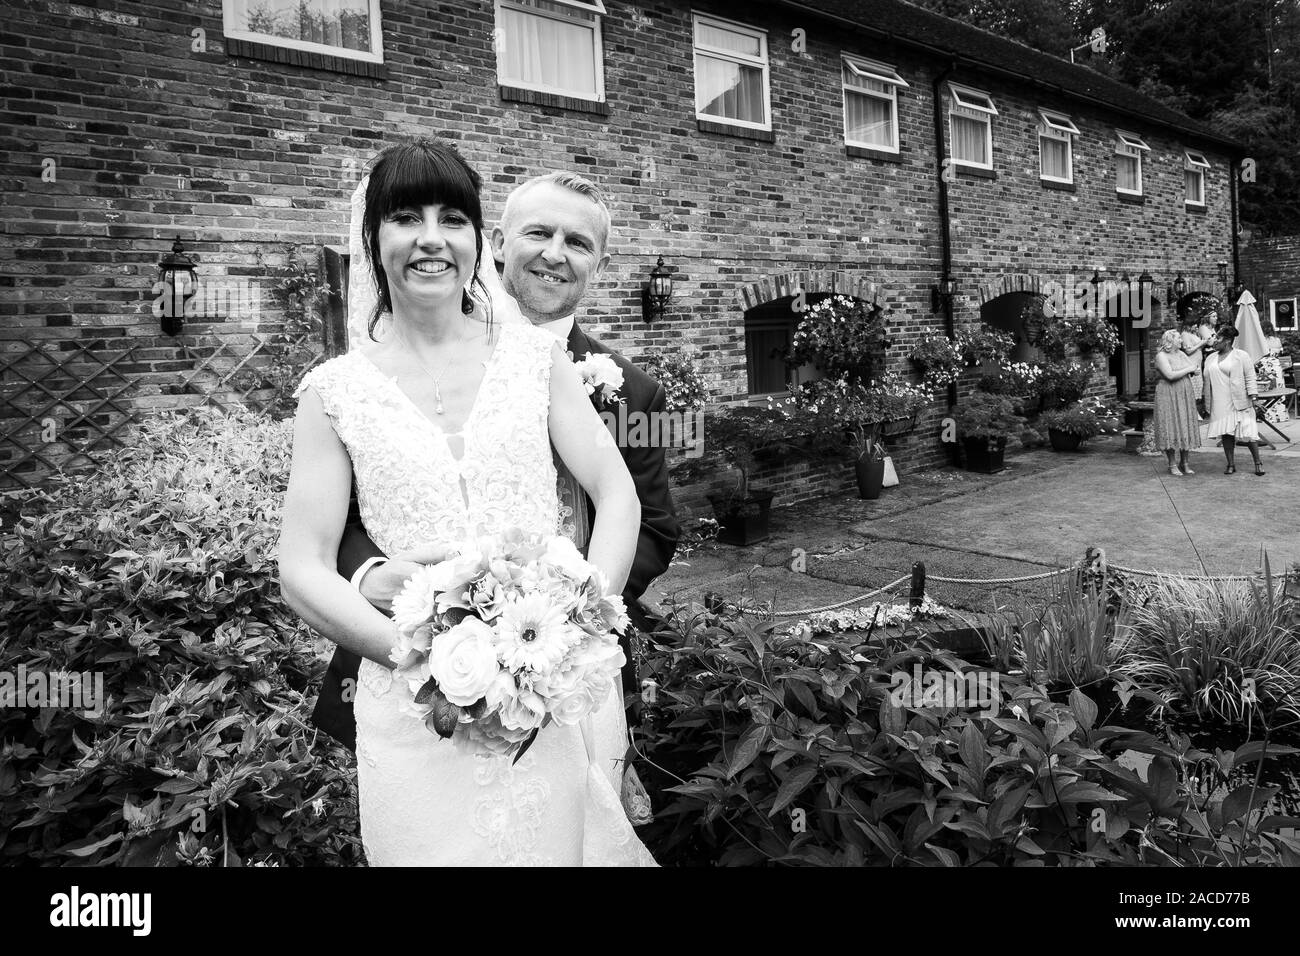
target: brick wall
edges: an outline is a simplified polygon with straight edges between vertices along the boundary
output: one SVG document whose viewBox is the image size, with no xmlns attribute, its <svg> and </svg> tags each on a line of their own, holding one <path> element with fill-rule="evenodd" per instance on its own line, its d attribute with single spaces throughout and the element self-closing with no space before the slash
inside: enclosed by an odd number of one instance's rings
<svg viewBox="0 0 1300 956">
<path fill-rule="evenodd" d="M 1256 298 L 1261 318 L 1270 317 L 1270 299 L 1300 299 L 1300 235 L 1267 238 L 1250 238 L 1244 241 L 1241 256 L 1242 280 Z"/>
<path fill-rule="evenodd" d="M 0 113 L 0 170 L 6 241 L 0 251 L 0 297 L 10 338 L 95 338 L 104 349 L 143 346 L 135 405 L 150 408 L 175 403 L 165 388 L 182 356 L 148 309 L 158 259 L 179 233 L 206 276 L 259 276 L 284 262 L 290 247 L 343 243 L 350 193 L 371 156 L 385 144 L 423 133 L 452 137 L 485 180 L 487 214 L 494 220 L 514 183 L 551 168 L 573 168 L 609 187 L 615 220 L 611 268 L 594 287 L 589 317 L 609 327 L 602 337 L 634 358 L 650 346 L 697 348 L 709 363 L 709 383 L 715 399 L 737 398 L 746 391 L 741 287 L 768 275 L 803 269 L 843 270 L 874 279 L 885 288 L 895 364 L 925 331 L 940 328 L 927 291 L 938 275 L 940 250 L 931 82 L 943 64 L 767 3 L 748 4 L 740 18 L 769 30 L 774 143 L 702 131 L 695 122 L 690 9 L 737 17 L 728 4 L 610 3 L 603 27 L 608 115 L 502 100 L 496 83 L 492 0 L 383 0 L 385 80 L 226 55 L 216 0 L 184 4 L 107 0 L 93 7 L 29 0 L 9 0 L 0 46 L 7 77 Z M 963 66 L 954 78 L 993 95 L 995 180 L 959 175 L 950 190 L 958 326 L 979 321 L 977 287 L 1006 273 L 1151 272 L 1162 289 L 1176 271 L 1210 280 L 1216 260 L 1230 258 L 1227 158 L 1212 152 L 1205 214 L 1184 211 L 1181 142 L 1137 119 L 1026 91 Z M 910 85 L 899 99 L 901 153 L 896 160 L 850 158 L 843 143 L 839 52 L 846 49 L 894 64 Z M 1074 150 L 1076 192 L 1044 189 L 1037 178 L 1037 107 L 1066 111 L 1080 128 Z M 1146 203 L 1137 206 L 1116 200 L 1112 128 L 1139 132 L 1152 147 L 1144 165 Z M 658 254 L 685 275 L 668 317 L 650 327 L 641 321 L 639 291 Z M 852 469 L 797 467 L 769 481 L 787 502 L 851 485 Z M 893 453 L 901 475 L 942 462 L 937 406 Z M 198 321 L 186 326 L 187 339 L 206 343 L 276 321 L 267 309 L 250 321 Z M 797 26 L 807 30 L 807 53 L 793 53 L 789 37 Z M 57 181 L 41 181 L 44 160 L 55 161 Z M 206 30 L 206 50 L 192 51 L 194 29 Z"/>
</svg>

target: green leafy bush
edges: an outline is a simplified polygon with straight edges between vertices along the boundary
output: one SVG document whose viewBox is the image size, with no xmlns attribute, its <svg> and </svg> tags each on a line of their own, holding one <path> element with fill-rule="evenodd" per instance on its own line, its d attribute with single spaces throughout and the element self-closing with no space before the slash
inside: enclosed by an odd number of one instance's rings
<svg viewBox="0 0 1300 956">
<path fill-rule="evenodd" d="M 707 397 L 707 389 L 698 360 L 693 353 L 684 351 L 669 351 L 660 349 L 648 352 L 640 359 L 640 367 L 665 388 L 665 409 L 670 412 L 689 412 L 702 408 Z"/>
<path fill-rule="evenodd" d="M 1019 412 L 1019 404 L 1007 396 L 977 391 L 973 393 L 952 411 L 957 428 L 958 437 L 964 439 L 982 437 L 992 439 L 1004 438 L 1022 431 L 1028 423 Z"/>
<path fill-rule="evenodd" d="M 1107 725 L 1094 700 L 1076 688 L 1063 702 L 1009 675 L 1000 675 L 1001 705 L 993 713 L 953 707 L 896 705 L 890 694 L 897 673 L 919 666 L 941 672 L 969 672 L 968 664 L 929 646 L 835 634 L 808 641 L 753 618 L 678 612 L 648 661 L 660 690 L 649 707 L 644 739 L 646 778 L 668 799 L 642 834 L 661 863 L 716 865 L 911 866 L 1012 865 L 1020 866 L 1183 865 L 1191 864 L 1288 865 L 1300 864 L 1300 840 L 1273 832 L 1287 823 L 1264 808 L 1274 789 L 1247 786 L 1231 792 L 1216 811 L 1195 801 L 1188 769 L 1209 759 L 1244 764 L 1290 750 L 1251 743 L 1217 756 L 1194 751 L 1182 737 L 1168 744 L 1145 732 Z M 1116 761 L 1127 750 L 1153 756 L 1145 777 Z"/>
<path fill-rule="evenodd" d="M 60 671 L 102 675 L 104 695 L 95 717 L 70 709 L 0 709 L 0 857 L 8 864 L 351 864 L 359 859 L 354 790 L 345 751 L 330 746 L 307 725 L 308 693 L 324 666 L 313 651 L 311 636 L 281 599 L 274 552 L 289 449 L 289 423 L 207 410 L 189 419 L 152 419 L 133 433 L 124 449 L 100 459 L 95 473 L 60 477 L 16 500 L 20 518 L 0 541 L 0 672 Z"/>
</svg>

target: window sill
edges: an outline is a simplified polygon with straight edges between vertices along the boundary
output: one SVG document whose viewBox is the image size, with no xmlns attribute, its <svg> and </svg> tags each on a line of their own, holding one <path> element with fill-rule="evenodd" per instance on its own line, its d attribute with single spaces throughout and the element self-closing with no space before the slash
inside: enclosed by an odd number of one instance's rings
<svg viewBox="0 0 1300 956">
<path fill-rule="evenodd" d="M 1074 183 L 1059 182 L 1040 178 L 1040 186 L 1045 189 L 1050 190 L 1068 192 L 1072 193 L 1077 192 L 1077 185 Z"/>
<path fill-rule="evenodd" d="M 959 176 L 992 180 L 998 180 L 998 175 L 995 170 L 961 165 L 954 163 L 952 167 Z"/>
<path fill-rule="evenodd" d="M 1197 204 L 1185 203 L 1185 213 L 1196 215 L 1206 215 L 1207 211 L 1207 207 L 1203 204 Z"/>
<path fill-rule="evenodd" d="M 1146 195 L 1138 194 L 1125 193 L 1117 191 L 1116 198 L 1121 202 L 1136 205 L 1144 205 L 1146 202 Z"/>
<path fill-rule="evenodd" d="M 226 37 L 225 42 L 226 53 L 230 56 L 267 61 L 287 65 L 367 77 L 380 80 L 387 79 L 387 70 L 384 64 L 364 61 L 342 56 L 334 56 Z"/>
<path fill-rule="evenodd" d="M 903 162 L 901 152 L 894 152 L 846 144 L 847 157 L 852 158 L 857 158 L 899 163 Z"/>
<path fill-rule="evenodd" d="M 516 87 L 501 85 L 499 88 L 502 101 L 523 103 L 587 113 L 603 116 L 610 116 L 610 109 L 608 103 L 578 98 Z"/>
<path fill-rule="evenodd" d="M 701 119 L 696 119 L 699 131 L 770 143 L 775 143 L 775 135 L 773 130 L 761 130 L 735 126 Z"/>
</svg>

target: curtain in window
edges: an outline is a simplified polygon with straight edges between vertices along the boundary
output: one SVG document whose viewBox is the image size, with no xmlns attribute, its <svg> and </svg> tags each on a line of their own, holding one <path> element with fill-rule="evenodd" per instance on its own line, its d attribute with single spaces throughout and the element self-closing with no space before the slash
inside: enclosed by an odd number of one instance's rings
<svg viewBox="0 0 1300 956">
<path fill-rule="evenodd" d="M 1118 179 L 1117 184 L 1120 189 L 1135 191 L 1140 189 L 1139 165 L 1140 161 L 1138 157 L 1118 155 L 1117 159 Z"/>
<path fill-rule="evenodd" d="M 987 138 L 988 126 L 987 122 L 953 114 L 951 127 L 953 139 L 952 154 L 954 159 L 987 166 L 991 164 L 989 155 Z"/>
<path fill-rule="evenodd" d="M 500 11 L 505 40 L 500 55 L 504 80 L 549 87 L 587 97 L 597 97 L 594 31 L 591 27 L 502 7 Z"/>
<path fill-rule="evenodd" d="M 696 81 L 700 90 L 701 112 L 706 115 L 761 124 L 765 122 L 763 94 L 763 77 L 761 69 L 713 58 L 703 54 L 696 54 Z"/>
<path fill-rule="evenodd" d="M 1199 203 L 1204 201 L 1202 191 L 1203 181 L 1199 172 L 1189 170 L 1185 170 L 1186 200 L 1190 202 Z"/>
<path fill-rule="evenodd" d="M 251 32 L 361 51 L 370 51 L 369 0 L 224 0 L 231 6 L 237 27 Z"/>
<path fill-rule="evenodd" d="M 759 37 L 746 35 L 701 23 L 696 23 L 696 43 L 729 52 L 750 56 L 758 57 L 762 55 L 762 43 Z"/>
<path fill-rule="evenodd" d="M 846 90 L 847 137 L 850 141 L 888 148 L 894 148 L 892 121 L 892 101 L 856 93 Z"/>
<path fill-rule="evenodd" d="M 1041 176 L 1061 179 L 1069 178 L 1069 165 L 1068 161 L 1069 145 L 1068 141 L 1045 137 L 1040 137 Z"/>
</svg>

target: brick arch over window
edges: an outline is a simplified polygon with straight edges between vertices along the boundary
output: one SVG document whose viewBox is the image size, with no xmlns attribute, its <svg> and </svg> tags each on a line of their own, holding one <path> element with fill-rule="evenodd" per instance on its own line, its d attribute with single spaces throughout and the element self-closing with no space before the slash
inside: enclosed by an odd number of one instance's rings
<svg viewBox="0 0 1300 956">
<path fill-rule="evenodd" d="M 980 285 L 978 289 L 979 305 L 984 305 L 1008 293 L 1042 294 L 1043 278 L 1039 276 L 1021 273 L 1003 274 Z"/>
<path fill-rule="evenodd" d="M 804 270 L 769 275 L 743 285 L 737 290 L 738 307 L 743 311 L 796 295 L 799 290 L 809 295 L 823 293 L 842 294 L 868 302 L 873 308 L 885 308 L 887 296 L 884 286 L 864 276 L 844 271 Z"/>
</svg>

